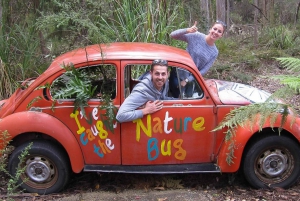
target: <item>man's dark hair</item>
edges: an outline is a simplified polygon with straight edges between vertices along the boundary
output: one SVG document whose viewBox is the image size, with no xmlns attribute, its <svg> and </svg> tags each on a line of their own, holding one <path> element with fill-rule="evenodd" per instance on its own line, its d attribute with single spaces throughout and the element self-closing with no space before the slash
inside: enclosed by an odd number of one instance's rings
<svg viewBox="0 0 300 201">
<path fill-rule="evenodd" d="M 157 59 L 155 61 L 154 59 L 151 65 L 151 70 L 150 68 L 151 72 L 153 71 L 153 67 L 157 65 L 164 66 L 168 67 L 168 61 L 167 60 Z"/>
</svg>

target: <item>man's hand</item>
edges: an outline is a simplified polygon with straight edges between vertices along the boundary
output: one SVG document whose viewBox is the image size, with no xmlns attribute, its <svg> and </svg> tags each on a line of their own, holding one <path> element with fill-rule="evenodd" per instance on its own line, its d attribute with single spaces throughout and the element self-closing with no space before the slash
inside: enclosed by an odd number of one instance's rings
<svg viewBox="0 0 300 201">
<path fill-rule="evenodd" d="M 193 26 L 189 28 L 187 28 L 187 33 L 192 33 L 196 32 L 198 28 L 197 27 L 197 21 L 195 21 Z"/>
<path fill-rule="evenodd" d="M 153 102 L 149 101 L 146 103 L 144 108 L 142 109 L 143 115 L 151 114 L 162 109 L 163 105 L 163 101 L 157 100 Z"/>
</svg>

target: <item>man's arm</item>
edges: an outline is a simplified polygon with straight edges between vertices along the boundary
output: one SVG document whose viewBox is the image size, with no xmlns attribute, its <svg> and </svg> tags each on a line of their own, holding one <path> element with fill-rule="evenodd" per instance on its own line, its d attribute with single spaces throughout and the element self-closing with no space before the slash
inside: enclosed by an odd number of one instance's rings
<svg viewBox="0 0 300 201">
<path fill-rule="evenodd" d="M 134 92 L 129 95 L 125 100 L 119 109 L 116 117 L 117 121 L 121 123 L 126 122 L 132 121 L 143 117 L 145 115 L 153 113 L 161 109 L 162 109 L 163 103 L 162 105 L 162 101 L 157 100 L 153 101 L 149 101 L 149 98 L 144 94 L 136 92 Z M 137 109 L 140 107 L 145 104 L 144 108 Z"/>
<path fill-rule="evenodd" d="M 143 117 L 143 111 L 141 110 L 137 110 L 137 108 L 141 107 L 146 101 L 145 95 L 141 94 L 137 94 L 141 97 L 135 96 L 135 93 L 131 93 L 125 100 L 119 109 L 116 118 L 119 123 L 131 121 Z"/>
</svg>

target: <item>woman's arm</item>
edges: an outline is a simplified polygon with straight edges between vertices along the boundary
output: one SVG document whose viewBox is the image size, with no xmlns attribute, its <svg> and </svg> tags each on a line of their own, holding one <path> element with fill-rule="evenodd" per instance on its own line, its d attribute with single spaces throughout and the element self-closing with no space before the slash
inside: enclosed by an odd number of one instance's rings
<svg viewBox="0 0 300 201">
<path fill-rule="evenodd" d="M 193 33 L 197 32 L 197 21 L 195 21 L 194 25 L 192 27 L 183 29 L 179 29 L 175 31 L 171 32 L 170 36 L 175 39 L 177 40 L 181 40 L 187 42 L 187 38 L 186 34 Z"/>
</svg>

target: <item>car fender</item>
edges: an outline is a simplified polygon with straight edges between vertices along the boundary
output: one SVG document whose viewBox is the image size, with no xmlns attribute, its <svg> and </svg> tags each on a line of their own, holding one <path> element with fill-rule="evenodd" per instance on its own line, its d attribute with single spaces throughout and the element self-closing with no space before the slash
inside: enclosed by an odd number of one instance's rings
<svg viewBox="0 0 300 201">
<path fill-rule="evenodd" d="M 217 164 L 222 172 L 234 172 L 238 171 L 239 167 L 240 167 L 244 150 L 251 137 L 256 133 L 260 132 L 263 128 L 279 128 L 281 124 L 281 118 L 277 118 L 276 122 L 272 124 L 268 121 L 262 126 L 261 130 L 258 124 L 251 127 L 249 126 L 238 126 L 235 131 L 235 134 L 232 139 L 226 142 L 224 141 L 221 146 L 220 151 L 217 158 Z M 293 117 L 289 115 L 284 125 L 281 127 L 295 137 L 299 143 L 300 139 L 300 119 L 298 118 L 294 119 Z M 234 150 L 233 154 L 234 156 L 230 164 L 226 161 L 227 157 L 230 152 L 230 150 Z M 234 149 L 230 148 L 233 144 L 234 142 Z"/>
<path fill-rule="evenodd" d="M 50 136 L 57 140 L 65 149 L 69 157 L 71 163 L 72 169 L 75 173 L 81 172 L 84 166 L 84 161 L 82 152 L 80 147 L 76 139 L 72 133 L 62 122 L 50 115 L 45 113 L 33 111 L 26 111 L 12 114 L 0 120 L 0 132 L 7 130 L 9 134 L 11 139 L 12 139 L 19 135 L 24 133 L 35 132 L 42 133 Z"/>
</svg>

